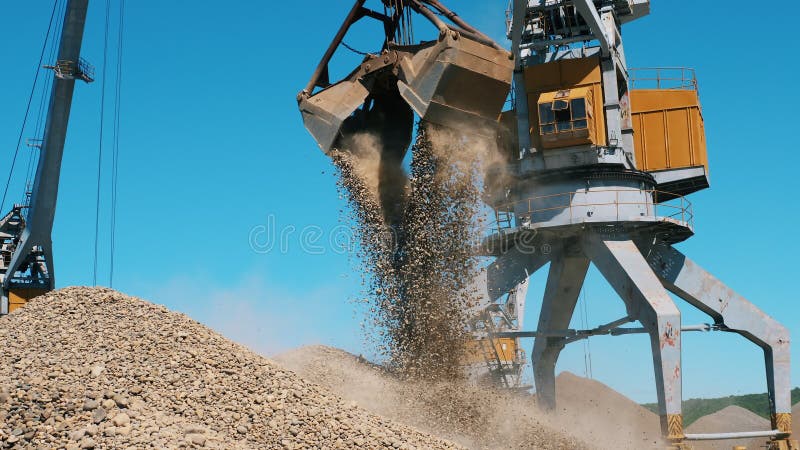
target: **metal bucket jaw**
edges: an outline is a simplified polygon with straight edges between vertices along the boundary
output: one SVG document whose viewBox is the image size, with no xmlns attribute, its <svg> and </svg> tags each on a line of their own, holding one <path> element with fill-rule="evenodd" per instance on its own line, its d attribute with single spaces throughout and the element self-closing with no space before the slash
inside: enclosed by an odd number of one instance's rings
<svg viewBox="0 0 800 450">
<path fill-rule="evenodd" d="M 322 151 L 328 154 L 342 133 L 342 128 L 347 120 L 365 101 L 369 95 L 368 89 L 359 81 L 344 80 L 310 96 L 301 96 L 299 100 L 299 106 L 305 127 L 313 137 Z"/>
<path fill-rule="evenodd" d="M 471 39 L 453 31 L 448 31 L 437 41 L 423 45 L 421 49 L 400 59 L 399 93 L 423 120 L 453 128 L 466 128 L 479 132 L 484 129 L 492 129 L 496 124 L 510 90 L 514 65 L 510 53 Z"/>
</svg>

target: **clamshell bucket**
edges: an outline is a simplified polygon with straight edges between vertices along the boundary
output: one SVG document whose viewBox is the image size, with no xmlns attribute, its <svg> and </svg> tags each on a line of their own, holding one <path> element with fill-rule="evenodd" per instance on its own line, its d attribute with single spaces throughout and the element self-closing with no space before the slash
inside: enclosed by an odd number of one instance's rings
<svg viewBox="0 0 800 450">
<path fill-rule="evenodd" d="M 467 128 L 478 132 L 491 129 L 495 126 L 503 107 L 511 86 L 514 64 L 509 52 L 469 38 L 449 29 L 438 41 L 422 45 L 420 49 L 400 60 L 401 71 L 398 84 L 400 94 L 423 120 L 453 128 Z"/>
<path fill-rule="evenodd" d="M 300 98 L 299 105 L 304 124 L 324 153 L 328 154 L 340 136 L 345 122 L 365 101 L 369 95 L 367 88 L 359 81 L 344 80 L 313 95 Z"/>
</svg>

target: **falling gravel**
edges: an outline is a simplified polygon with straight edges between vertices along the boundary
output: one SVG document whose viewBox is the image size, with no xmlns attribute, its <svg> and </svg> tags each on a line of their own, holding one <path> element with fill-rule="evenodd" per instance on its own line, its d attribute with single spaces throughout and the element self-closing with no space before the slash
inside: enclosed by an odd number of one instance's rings
<svg viewBox="0 0 800 450">
<path fill-rule="evenodd" d="M 360 244 L 359 260 L 367 293 L 368 335 L 372 337 L 378 353 L 384 356 L 388 366 L 409 377 L 433 380 L 454 380 L 464 376 L 463 363 L 468 336 L 466 311 L 472 303 L 469 287 L 477 271 L 477 262 L 472 247 L 479 232 L 477 224 L 480 201 L 480 176 L 481 160 L 478 149 L 485 149 L 487 145 L 474 137 L 420 122 L 413 147 L 409 178 L 403 181 L 395 175 L 392 180 L 397 193 L 391 196 L 377 194 L 376 185 L 388 189 L 385 180 L 374 179 L 382 153 L 379 141 L 371 136 L 362 136 L 347 141 L 341 150 L 334 152 L 334 161 L 339 171 L 339 189 L 350 205 L 351 220 L 356 226 L 356 235 Z M 403 219 L 389 223 L 385 218 L 399 215 Z M 392 204 L 385 204 L 385 198 L 393 198 Z"/>
<path fill-rule="evenodd" d="M 105 288 L 67 288 L 42 296 L 0 321 L 0 340 L 4 345 L 0 358 L 0 446 L 7 448 L 155 448 L 202 447 L 232 449 L 298 448 L 321 449 L 359 448 L 450 449 L 458 446 L 369 413 L 231 341 L 182 314 Z"/>
</svg>

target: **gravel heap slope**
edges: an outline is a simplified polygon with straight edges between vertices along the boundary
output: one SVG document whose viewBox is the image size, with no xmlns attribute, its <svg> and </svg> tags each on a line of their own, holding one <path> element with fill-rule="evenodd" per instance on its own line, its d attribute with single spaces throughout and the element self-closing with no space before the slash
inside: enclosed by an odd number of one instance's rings
<svg viewBox="0 0 800 450">
<path fill-rule="evenodd" d="M 792 414 L 792 428 L 794 436 L 800 435 L 800 403 L 796 403 L 792 408 L 791 412 Z"/>
<path fill-rule="evenodd" d="M 385 370 L 343 350 L 322 346 L 307 346 L 274 357 L 276 361 L 295 371 L 305 378 L 325 386 L 341 396 L 376 414 L 401 422 L 473 449 L 541 449 L 580 450 L 594 448 L 612 448 L 590 445 L 568 434 L 565 427 L 537 410 L 533 396 L 475 388 L 458 384 L 403 381 Z"/>
<path fill-rule="evenodd" d="M 576 434 L 601 448 L 635 450 L 664 449 L 665 445 L 661 438 L 659 417 L 655 414 L 603 383 L 575 375 L 569 372 L 561 372 L 556 379 L 558 414 L 561 421 L 570 425 Z"/>
<path fill-rule="evenodd" d="M 458 448 L 453 444 L 372 414 L 307 381 L 186 317 L 159 306 L 106 289 L 66 288 L 35 299 L 29 305 L 0 320 L 0 448 L 157 448 L 204 447 L 232 449 L 247 448 L 356 448 L 439 449 Z"/>
<path fill-rule="evenodd" d="M 770 429 L 770 422 L 754 413 L 741 407 L 732 405 L 714 413 L 702 417 L 687 427 L 686 432 L 695 434 L 743 431 L 764 431 Z M 698 441 L 692 444 L 696 450 L 715 450 L 724 444 L 724 448 L 731 448 L 735 446 L 744 446 L 749 449 L 757 449 L 766 447 L 767 438 L 728 440 L 720 442 L 706 441 Z"/>
</svg>

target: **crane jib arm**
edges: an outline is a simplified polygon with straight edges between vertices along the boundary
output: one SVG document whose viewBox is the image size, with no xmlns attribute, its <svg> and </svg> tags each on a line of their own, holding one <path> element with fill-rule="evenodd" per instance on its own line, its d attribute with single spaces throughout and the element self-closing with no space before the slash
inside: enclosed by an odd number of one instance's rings
<svg viewBox="0 0 800 450">
<path fill-rule="evenodd" d="M 33 249 L 38 248 L 44 254 L 48 289 L 52 289 L 54 285 L 52 262 L 51 235 L 57 199 L 59 179 L 74 87 L 76 78 L 91 81 L 89 74 L 85 73 L 80 57 L 80 53 L 89 0 L 68 0 L 65 13 L 58 55 L 58 59 L 53 66 L 46 66 L 55 70 L 52 92 L 49 104 L 40 156 L 33 185 L 30 204 L 21 238 L 6 269 L 2 287 L 3 299 L 6 304 L 9 287 L 13 285 L 15 273 L 26 263 Z"/>
</svg>

